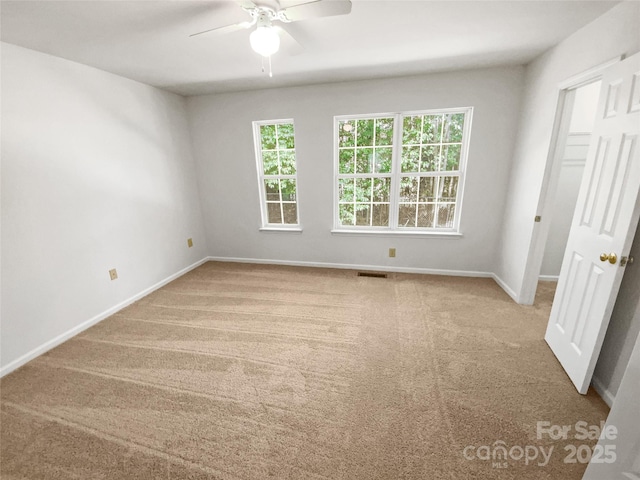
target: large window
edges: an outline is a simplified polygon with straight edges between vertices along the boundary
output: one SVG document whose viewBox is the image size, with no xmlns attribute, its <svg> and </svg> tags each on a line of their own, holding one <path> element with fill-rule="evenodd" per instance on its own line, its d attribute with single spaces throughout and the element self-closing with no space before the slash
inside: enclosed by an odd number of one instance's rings
<svg viewBox="0 0 640 480">
<path fill-rule="evenodd" d="M 336 138 L 336 170 L 337 190 L 335 228 L 339 230 L 424 232 L 458 232 L 464 171 L 472 108 L 362 116 L 341 116 L 335 118 Z"/>
<path fill-rule="evenodd" d="M 261 204 L 262 224 L 263 228 L 295 228 L 299 226 L 297 195 L 296 161 L 294 131 L 293 120 L 277 120 L 273 121 L 254 122 L 254 135 Z"/>
</svg>

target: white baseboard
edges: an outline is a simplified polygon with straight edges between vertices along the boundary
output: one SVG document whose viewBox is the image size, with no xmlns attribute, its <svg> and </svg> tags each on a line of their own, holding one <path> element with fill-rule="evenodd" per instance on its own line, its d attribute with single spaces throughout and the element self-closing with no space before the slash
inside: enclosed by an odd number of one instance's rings
<svg viewBox="0 0 640 480">
<path fill-rule="evenodd" d="M 230 257 L 208 256 L 207 260 L 211 261 L 283 265 L 328 268 L 391 272 L 421 274 L 486 278 L 491 278 L 518 304 L 517 295 L 503 280 L 494 273 L 490 272 L 437 269 L 409 267 L 384 266 L 332 263 L 282 260 Z"/>
<path fill-rule="evenodd" d="M 185 268 L 118 304 L 63 333 L 39 346 L 13 361 L 0 368 L 0 378 L 15 370 L 28 362 L 62 343 L 99 322 L 163 286 L 206 262 L 208 258 L 204 258 Z"/>
<path fill-rule="evenodd" d="M 539 281 L 546 281 L 557 282 L 559 278 L 559 276 L 557 275 L 539 275 L 539 278 L 538 276 Z"/>
<path fill-rule="evenodd" d="M 616 396 L 612 394 L 603 384 L 597 377 L 593 376 L 592 379 L 592 385 L 596 391 L 610 408 L 611 408 L 613 404 Z"/>
<path fill-rule="evenodd" d="M 499 277 L 495 273 L 489 272 L 437 269 L 409 267 L 382 266 L 318 262 L 296 261 L 232 257 L 228 257 L 208 256 L 207 260 L 212 261 L 245 263 L 268 264 L 311 267 L 379 271 L 406 273 L 470 277 L 487 278 L 491 278 L 518 304 L 518 299 L 516 293 Z"/>
<path fill-rule="evenodd" d="M 266 259 L 210 256 L 206 260 L 213 261 L 236 263 L 251 263 L 309 267 L 375 271 L 403 273 L 422 274 L 452 276 L 477 277 L 484 278 L 492 278 L 493 274 L 489 272 L 456 270 L 434 269 L 411 267 L 386 266 L 333 263 Z"/>
<path fill-rule="evenodd" d="M 487 278 L 493 278 L 498 284 L 516 302 L 516 294 L 496 275 L 490 272 L 423 268 L 390 266 L 333 263 L 250 258 L 208 256 L 202 259 L 118 304 L 37 347 L 15 360 L 0 368 L 0 377 L 4 376 L 35 358 L 101 321 L 143 297 L 208 261 L 265 264 L 326 268 L 375 271 L 452 276 Z"/>
<path fill-rule="evenodd" d="M 517 303 L 519 303 L 517 294 L 515 293 L 513 289 L 506 284 L 497 274 L 493 273 L 492 272 L 491 276 L 498 285 Z"/>
</svg>

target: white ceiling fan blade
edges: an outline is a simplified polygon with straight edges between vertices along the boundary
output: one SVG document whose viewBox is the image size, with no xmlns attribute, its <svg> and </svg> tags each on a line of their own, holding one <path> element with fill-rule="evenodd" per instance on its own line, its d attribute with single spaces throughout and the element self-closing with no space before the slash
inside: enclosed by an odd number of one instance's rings
<svg viewBox="0 0 640 480">
<path fill-rule="evenodd" d="M 255 22 L 248 22 L 243 22 L 214 28 L 189 35 L 191 37 L 206 34 L 213 34 L 220 35 L 230 33 L 239 30 L 250 28 Z"/>
<path fill-rule="evenodd" d="M 284 49 L 291 55 L 298 55 L 304 52 L 304 48 L 292 34 L 287 29 L 280 26 L 274 26 L 273 28 L 279 33 L 282 38 Z"/>
<path fill-rule="evenodd" d="M 249 0 L 235 0 L 236 5 L 237 4 L 244 9 L 247 10 L 253 9 L 257 7 L 257 6 L 253 1 Z"/>
<path fill-rule="evenodd" d="M 352 5 L 350 0 L 316 0 L 292 6 L 279 12 L 288 20 L 292 22 L 314 18 L 350 14 Z"/>
</svg>

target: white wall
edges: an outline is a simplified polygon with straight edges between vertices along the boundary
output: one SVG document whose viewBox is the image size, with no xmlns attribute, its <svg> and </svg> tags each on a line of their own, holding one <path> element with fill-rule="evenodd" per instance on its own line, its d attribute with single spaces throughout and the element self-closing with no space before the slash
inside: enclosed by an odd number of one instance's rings
<svg viewBox="0 0 640 480">
<path fill-rule="evenodd" d="M 592 133 L 595 121 L 601 85 L 601 81 L 597 81 L 576 89 L 569 129 L 569 133 Z"/>
<path fill-rule="evenodd" d="M 552 217 L 540 272 L 541 277 L 555 277 L 559 275 L 570 231 L 589 146 L 590 134 L 571 135 L 570 133 L 565 147 L 557 185 L 557 190 L 554 197 Z"/>
<path fill-rule="evenodd" d="M 213 256 L 412 268 L 441 269 L 459 271 L 492 272 L 498 240 L 522 84 L 523 67 L 499 68 L 377 80 L 307 86 L 192 97 L 187 100 L 210 253 Z M 375 113 L 474 106 L 466 185 L 461 221 L 462 239 L 450 239 L 356 235 L 331 235 L 333 216 L 333 119 L 334 115 Z M 304 229 L 303 234 L 259 232 L 260 214 L 252 133 L 252 120 L 294 118 L 298 167 L 300 216 Z M 389 247 L 397 247 L 397 257 L 393 259 L 387 256 Z"/>
<path fill-rule="evenodd" d="M 529 250 L 534 234 L 534 229 L 541 226 L 533 221 L 538 212 L 541 188 L 551 137 L 558 97 L 558 84 L 568 78 L 622 54 L 630 55 L 640 50 L 640 36 L 637 29 L 640 10 L 640 2 L 623 2 L 554 47 L 526 67 L 526 85 L 520 119 L 519 129 L 509 186 L 501 238 L 495 270 L 507 287 L 514 291 L 521 301 L 531 301 L 533 292 L 523 289 L 523 281 L 526 273 L 533 277 L 537 276 L 540 264 L 528 263 Z"/>
<path fill-rule="evenodd" d="M 2 198 L 2 282 L 1 365 L 6 373 L 20 358 L 204 257 L 206 248 L 183 98 L 96 69 L 4 43 L 2 47 Z M 108 269 L 118 269 L 119 280 L 109 281 Z M 187 249 L 187 237 L 193 237 L 196 246 Z"/>
</svg>

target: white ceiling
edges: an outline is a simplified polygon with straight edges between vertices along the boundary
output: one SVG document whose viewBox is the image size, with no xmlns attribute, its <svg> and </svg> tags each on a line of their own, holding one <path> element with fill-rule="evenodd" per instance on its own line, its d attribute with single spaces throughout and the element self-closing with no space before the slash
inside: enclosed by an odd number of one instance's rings
<svg viewBox="0 0 640 480">
<path fill-rule="evenodd" d="M 248 37 L 251 30 L 238 31 L 224 36 L 206 35 L 190 38 L 189 34 L 215 27 L 247 20 L 248 16 L 234 1 L 91 1 L 1 1 L 1 37 L 3 41 L 62 57 L 181 94 L 187 95 L 409 74 L 507 64 L 524 64 L 602 14 L 619 2 L 605 1 L 525 1 L 442 1 L 354 0 L 351 15 L 312 19 L 291 24 L 286 27 L 306 49 L 301 53 L 292 55 L 286 37 L 280 51 L 273 56 L 273 79 L 261 72 L 261 57 L 250 49 Z M 282 7 L 306 1 L 281 0 Z"/>
</svg>

